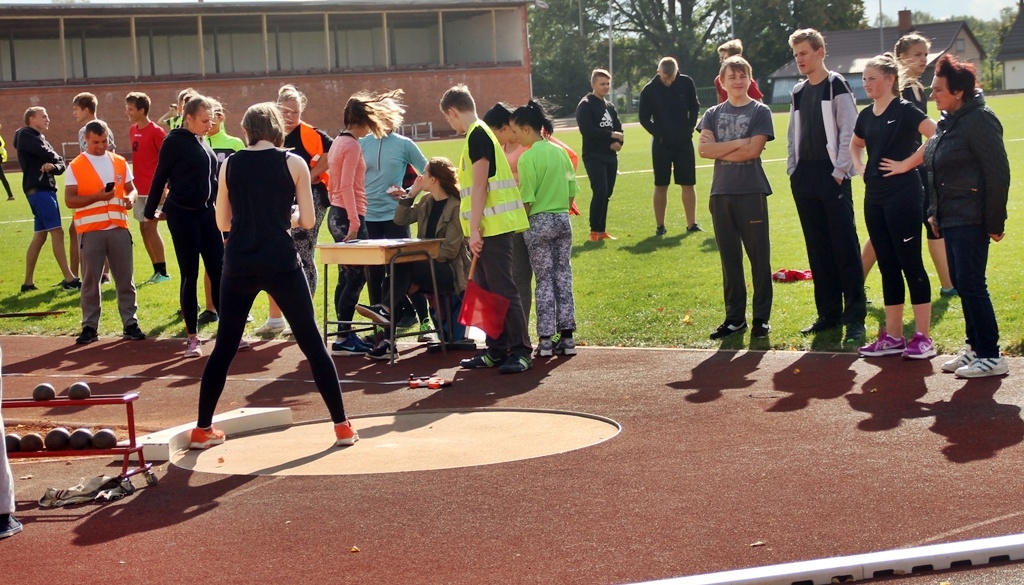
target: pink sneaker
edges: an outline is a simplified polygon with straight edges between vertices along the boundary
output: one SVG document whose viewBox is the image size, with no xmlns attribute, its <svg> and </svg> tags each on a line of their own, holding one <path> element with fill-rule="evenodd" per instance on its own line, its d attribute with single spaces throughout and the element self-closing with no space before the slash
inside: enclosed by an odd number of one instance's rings
<svg viewBox="0 0 1024 585">
<path fill-rule="evenodd" d="M 935 356 L 936 352 L 931 338 L 917 331 L 908 344 L 906 348 L 902 353 L 902 357 L 906 359 L 928 359 Z"/>
<path fill-rule="evenodd" d="M 882 356 L 903 354 L 907 346 L 906 340 L 902 337 L 897 339 L 889 335 L 883 330 L 876 341 L 870 344 L 860 347 L 858 351 L 860 356 L 867 357 L 878 357 Z"/>
</svg>

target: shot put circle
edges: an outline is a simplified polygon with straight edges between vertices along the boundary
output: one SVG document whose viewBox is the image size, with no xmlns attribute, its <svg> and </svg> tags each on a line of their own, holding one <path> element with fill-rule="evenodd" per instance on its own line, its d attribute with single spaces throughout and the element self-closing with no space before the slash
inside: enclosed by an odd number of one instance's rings
<svg viewBox="0 0 1024 585">
<path fill-rule="evenodd" d="M 329 421 L 316 421 L 248 434 L 229 435 L 225 443 L 203 451 L 186 451 L 172 458 L 174 465 L 195 471 L 239 475 L 352 475 L 436 470 L 494 464 L 557 455 L 593 446 L 615 437 L 622 430 L 617 422 L 597 415 L 565 411 L 522 409 L 459 409 L 403 412 L 352 417 L 353 424 L 361 438 L 352 448 L 333 447 L 333 424 Z"/>
<path fill-rule="evenodd" d="M 56 396 L 56 392 L 53 386 L 48 383 L 40 383 L 34 388 L 32 396 L 33 400 L 40 401 L 53 400 Z"/>
<path fill-rule="evenodd" d="M 91 396 L 91 387 L 85 382 L 79 381 L 72 384 L 68 389 L 68 398 L 75 400 L 80 400 L 88 398 Z"/>
<path fill-rule="evenodd" d="M 45 448 L 50 451 L 60 451 L 68 449 L 70 440 L 70 433 L 65 427 L 58 427 L 48 432 L 44 441 Z"/>
<path fill-rule="evenodd" d="M 37 433 L 30 433 L 21 438 L 20 450 L 23 452 L 35 452 L 43 450 L 44 446 L 44 441 L 42 436 Z"/>
</svg>

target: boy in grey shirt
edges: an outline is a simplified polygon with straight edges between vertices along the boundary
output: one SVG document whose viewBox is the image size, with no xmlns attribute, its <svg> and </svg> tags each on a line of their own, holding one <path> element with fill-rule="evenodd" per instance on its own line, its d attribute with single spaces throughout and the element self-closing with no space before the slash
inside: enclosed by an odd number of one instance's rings
<svg viewBox="0 0 1024 585">
<path fill-rule="evenodd" d="M 720 72 L 720 79 L 728 95 L 728 100 L 707 110 L 697 127 L 700 132 L 699 152 L 701 157 L 715 160 L 710 201 L 715 237 L 722 264 L 726 320 L 709 336 L 713 340 L 722 339 L 746 330 L 746 287 L 743 264 L 744 248 L 750 261 L 753 284 L 753 338 L 768 337 L 772 297 L 768 212 L 766 198 L 772 191 L 759 159 L 767 141 L 775 139 L 770 108 L 751 99 L 747 93 L 753 75 L 749 63 L 739 55 L 724 60 Z"/>
</svg>

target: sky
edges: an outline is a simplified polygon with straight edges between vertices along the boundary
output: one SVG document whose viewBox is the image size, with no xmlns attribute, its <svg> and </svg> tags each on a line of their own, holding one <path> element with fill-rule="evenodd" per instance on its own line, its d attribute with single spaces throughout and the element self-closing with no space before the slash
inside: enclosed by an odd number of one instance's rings
<svg viewBox="0 0 1024 585">
<path fill-rule="evenodd" d="M 970 15 L 983 20 L 990 20 L 998 18 L 1001 8 L 1012 7 L 1017 4 L 1017 0 L 882 0 L 881 4 L 882 12 L 891 18 L 895 20 L 899 11 L 903 9 L 927 13 L 940 20 L 959 15 Z M 866 17 L 869 23 L 875 22 L 879 9 L 879 0 L 864 0 Z"/>
<path fill-rule="evenodd" d="M 962 15 L 969 14 L 983 20 L 989 20 L 998 18 L 1000 10 L 1005 7 L 1011 7 L 1017 4 L 1017 0 L 881 0 L 882 11 L 895 21 L 899 10 L 906 9 L 925 12 L 940 20 L 956 15 Z M 879 11 L 879 0 L 864 0 L 866 17 L 869 23 L 874 22 Z M 50 4 L 53 0 L 0 0 L 0 7 L 4 4 Z M 92 3 L 125 3 L 125 0 L 88 0 Z M 206 0 L 210 2 L 229 2 L 233 0 Z M 187 1 L 185 0 L 168 0 L 172 1 Z M 139 0 L 129 0 L 130 3 Z"/>
</svg>

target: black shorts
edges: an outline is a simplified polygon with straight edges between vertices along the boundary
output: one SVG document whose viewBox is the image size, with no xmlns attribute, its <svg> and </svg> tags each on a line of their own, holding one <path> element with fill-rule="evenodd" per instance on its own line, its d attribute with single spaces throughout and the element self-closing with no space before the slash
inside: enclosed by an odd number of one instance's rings
<svg viewBox="0 0 1024 585">
<path fill-rule="evenodd" d="M 670 182 L 670 177 L 674 177 L 675 185 L 695 185 L 695 156 L 692 141 L 688 141 L 678 145 L 665 145 L 658 143 L 656 138 L 652 143 L 652 155 L 655 186 L 668 186 Z"/>
</svg>

